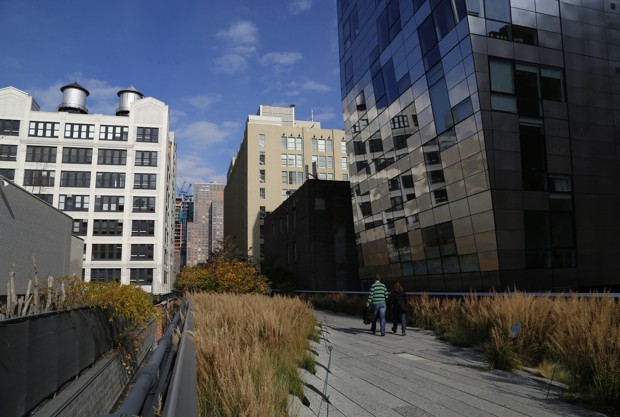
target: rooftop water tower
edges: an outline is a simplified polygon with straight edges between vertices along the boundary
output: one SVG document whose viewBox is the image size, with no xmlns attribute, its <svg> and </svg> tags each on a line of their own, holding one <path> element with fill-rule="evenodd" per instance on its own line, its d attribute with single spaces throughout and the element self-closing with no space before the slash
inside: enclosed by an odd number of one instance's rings
<svg viewBox="0 0 620 417">
<path fill-rule="evenodd" d="M 63 86 L 60 89 L 63 94 L 62 104 L 57 108 L 58 112 L 63 112 L 87 114 L 88 110 L 86 107 L 86 97 L 90 95 L 89 91 L 76 82 Z"/>
<path fill-rule="evenodd" d="M 116 116 L 128 116 L 130 111 L 130 104 L 145 97 L 144 95 L 137 90 L 132 86 L 130 87 L 120 91 L 116 94 L 120 97 L 119 106 L 116 111 Z"/>
</svg>

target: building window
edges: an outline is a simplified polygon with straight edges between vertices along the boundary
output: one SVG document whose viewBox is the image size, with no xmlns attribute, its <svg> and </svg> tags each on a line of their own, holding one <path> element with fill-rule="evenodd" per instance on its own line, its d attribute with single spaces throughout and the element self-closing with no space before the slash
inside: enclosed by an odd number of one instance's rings
<svg viewBox="0 0 620 417">
<path fill-rule="evenodd" d="M 134 173 L 134 189 L 156 189 L 157 183 L 157 174 Z"/>
<path fill-rule="evenodd" d="M 15 169 L 12 169 L 0 168 L 0 176 L 1 176 L 11 181 L 14 181 L 15 173 Z"/>
<path fill-rule="evenodd" d="M 333 157 L 331 156 L 327 156 L 326 160 L 328 169 L 332 169 L 333 167 Z"/>
<path fill-rule="evenodd" d="M 120 126 L 100 125 L 100 133 L 99 140 L 125 141 L 129 140 L 128 139 L 128 126 Z"/>
<path fill-rule="evenodd" d="M 346 146 L 346 142 L 345 140 L 341 140 L 340 142 L 341 148 L 340 146 L 341 152 L 341 153 L 345 153 L 346 155 L 347 151 Z"/>
<path fill-rule="evenodd" d="M 92 253 L 91 260 L 122 260 L 122 244 L 92 244 Z"/>
<path fill-rule="evenodd" d="M 319 173 L 319 179 L 322 180 L 327 180 L 327 174 L 325 173 Z"/>
<path fill-rule="evenodd" d="M 334 178 L 333 173 L 327 173 L 327 180 L 333 180 Z"/>
<path fill-rule="evenodd" d="M 87 235 L 88 224 L 88 220 L 78 219 L 74 219 L 73 222 L 73 234 L 79 236 L 83 236 Z"/>
<path fill-rule="evenodd" d="M 296 138 L 294 137 L 288 137 L 287 140 L 287 150 L 295 150 L 296 142 Z"/>
<path fill-rule="evenodd" d="M 16 161 L 17 151 L 17 145 L 0 145 L 0 161 Z"/>
<path fill-rule="evenodd" d="M 438 205 L 440 204 L 447 203 L 448 199 L 447 192 L 445 188 L 441 189 L 440 189 L 433 191 L 432 196 L 434 205 Z"/>
<path fill-rule="evenodd" d="M 288 158 L 288 166 L 291 167 L 295 167 L 296 157 L 297 156 L 293 154 L 289 154 L 287 160 Z"/>
<path fill-rule="evenodd" d="M 157 162 L 158 152 L 156 151 L 136 151 L 135 156 L 135 166 L 157 166 Z"/>
<path fill-rule="evenodd" d="M 284 151 L 286 150 L 287 146 L 287 138 L 284 134 L 281 138 L 281 150 Z"/>
<path fill-rule="evenodd" d="M 19 136 L 20 120 L 12 120 L 2 119 L 0 122 L 0 135 L 9 136 Z"/>
<path fill-rule="evenodd" d="M 132 220 L 132 236 L 154 236 L 154 228 L 155 220 Z"/>
<path fill-rule="evenodd" d="M 265 193 L 265 188 L 262 188 L 262 186 L 259 190 L 259 198 L 263 200 L 266 198 Z"/>
<path fill-rule="evenodd" d="M 292 171 L 290 172 L 288 172 L 288 184 L 291 185 L 295 185 L 296 181 L 296 172 Z"/>
<path fill-rule="evenodd" d="M 259 209 L 259 219 L 263 221 L 266 214 L 266 206 L 260 206 Z"/>
<path fill-rule="evenodd" d="M 297 172 L 297 183 L 298 185 L 302 185 L 303 183 L 303 173 L 301 172 Z"/>
<path fill-rule="evenodd" d="M 131 260 L 153 260 L 154 248 L 154 244 L 131 244 Z"/>
<path fill-rule="evenodd" d="M 158 138 L 159 130 L 158 128 L 138 127 L 137 130 L 137 136 L 136 138 L 137 142 L 143 142 L 158 143 Z"/>
<path fill-rule="evenodd" d="M 38 162 L 55 163 L 56 161 L 57 147 L 37 146 L 27 146 L 27 150 L 26 159 L 27 162 Z"/>
<path fill-rule="evenodd" d="M 90 179 L 91 173 L 88 171 L 61 171 L 61 178 L 60 187 L 90 187 Z"/>
<path fill-rule="evenodd" d="M 260 147 L 265 147 L 265 135 L 263 134 L 259 134 L 258 142 Z"/>
<path fill-rule="evenodd" d="M 347 159 L 346 157 L 342 157 L 341 160 L 341 169 L 346 170 L 348 169 L 348 164 Z"/>
<path fill-rule="evenodd" d="M 296 162 L 296 167 L 301 168 L 303 165 L 303 159 L 302 155 L 298 154 L 296 156 L 295 154 Z"/>
<path fill-rule="evenodd" d="M 392 130 L 404 128 L 409 127 L 408 115 L 398 115 L 391 119 L 390 125 Z"/>
<path fill-rule="evenodd" d="M 153 280 L 153 268 L 130 268 L 130 283 L 137 285 L 151 285 Z"/>
<path fill-rule="evenodd" d="M 319 139 L 318 142 L 318 152 L 326 152 L 326 141 L 323 139 Z"/>
<path fill-rule="evenodd" d="M 66 211 L 88 211 L 89 207 L 89 195 L 79 195 L 61 194 L 59 197 L 59 204 L 58 209 Z"/>
<path fill-rule="evenodd" d="M 383 152 L 382 140 L 379 138 L 377 139 L 372 139 L 368 141 L 369 145 L 369 152 L 373 153 L 374 152 Z"/>
<path fill-rule="evenodd" d="M 282 184 L 287 184 L 288 180 L 288 175 L 287 171 L 282 171 L 281 174 L 281 180 Z"/>
<path fill-rule="evenodd" d="M 259 171 L 259 182 L 261 183 L 265 183 L 265 171 L 266 170 L 262 169 L 260 170 Z"/>
<path fill-rule="evenodd" d="M 101 165 L 126 165 L 127 150 L 109 149 L 99 149 L 98 154 L 98 158 L 97 163 Z"/>
<path fill-rule="evenodd" d="M 121 278 L 121 268 L 91 268 L 91 272 L 90 281 L 103 282 L 120 282 Z"/>
<path fill-rule="evenodd" d="M 155 212 L 156 207 L 155 204 L 155 197 L 133 197 L 133 212 Z"/>
<path fill-rule="evenodd" d="M 44 137 L 59 138 L 59 123 L 47 122 L 39 122 L 31 121 L 29 131 L 29 136 L 38 137 Z"/>
<path fill-rule="evenodd" d="M 296 151 L 301 151 L 303 150 L 302 139 L 301 137 L 297 137 L 296 140 Z"/>
<path fill-rule="evenodd" d="M 287 154 L 281 154 L 281 166 L 287 166 Z"/>
<path fill-rule="evenodd" d="M 123 233 L 123 222 L 118 220 L 97 219 L 99 220 L 94 220 L 93 227 L 93 236 L 121 236 Z"/>
<path fill-rule="evenodd" d="M 88 164 L 92 164 L 92 154 L 93 150 L 90 148 L 77 148 L 64 147 L 63 152 L 62 163 Z"/>
<path fill-rule="evenodd" d="M 318 140 L 316 138 L 312 138 L 311 142 L 312 146 L 312 152 L 316 153 L 317 151 L 318 153 Z"/>
<path fill-rule="evenodd" d="M 91 124 L 80 124 L 66 123 L 64 136 L 65 138 L 80 139 L 94 139 L 94 134 L 95 126 Z"/>
<path fill-rule="evenodd" d="M 282 201 L 286 200 L 289 196 L 289 190 L 285 189 L 282 189 L 281 191 L 282 197 Z"/>
<path fill-rule="evenodd" d="M 48 204 L 51 205 L 53 205 L 53 194 L 34 194 L 35 196 L 44 201 Z"/>
<path fill-rule="evenodd" d="M 318 159 L 318 164 L 319 168 L 326 168 L 326 157 L 324 156 L 319 156 Z"/>
<path fill-rule="evenodd" d="M 24 175 L 24 180 L 23 182 L 24 186 L 54 186 L 55 181 L 55 171 L 49 170 L 32 170 L 26 169 Z"/>
<path fill-rule="evenodd" d="M 96 175 L 96 188 L 125 188 L 125 173 L 99 172 Z"/>
<path fill-rule="evenodd" d="M 120 196 L 97 196 L 95 203 L 95 212 L 124 212 L 124 197 Z"/>
<path fill-rule="evenodd" d="M 348 181 L 349 179 L 349 178 L 348 174 L 342 174 L 342 180 L 344 181 Z"/>
<path fill-rule="evenodd" d="M 261 165 L 265 165 L 266 158 L 265 153 L 264 151 L 260 151 L 259 156 L 259 164 Z"/>
</svg>

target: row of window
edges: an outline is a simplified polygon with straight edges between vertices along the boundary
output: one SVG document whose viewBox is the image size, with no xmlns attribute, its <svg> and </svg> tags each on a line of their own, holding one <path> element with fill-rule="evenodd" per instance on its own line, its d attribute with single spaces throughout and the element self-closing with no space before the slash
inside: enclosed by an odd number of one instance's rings
<svg viewBox="0 0 620 417">
<path fill-rule="evenodd" d="M 57 159 L 57 147 L 43 146 L 27 146 L 26 158 L 26 162 L 36 162 L 55 163 Z M 91 164 L 92 160 L 93 148 L 82 148 L 64 147 L 62 151 L 62 163 Z M 101 165 L 126 165 L 127 154 L 127 150 L 111 149 L 99 149 L 97 163 Z M 157 166 L 158 151 L 135 151 L 135 166 Z M 17 145 L 0 145 L 0 161 L 17 161 Z"/>
<path fill-rule="evenodd" d="M 121 278 L 121 268 L 91 268 L 90 281 L 109 282 L 120 282 Z M 153 268 L 130 268 L 130 283 L 137 285 L 148 285 L 152 284 L 153 278 Z"/>
<path fill-rule="evenodd" d="M 90 196 L 86 195 L 82 195 L 60 194 L 58 208 L 64 211 L 89 211 Z M 118 196 L 96 196 L 95 201 L 95 212 L 124 212 L 124 197 Z M 133 197 L 133 212 L 155 212 L 155 197 Z M 49 204 L 53 204 L 53 194 L 37 194 L 37 196 L 45 201 Z"/>
<path fill-rule="evenodd" d="M 51 170 L 33 170 L 25 169 L 23 186 L 54 186 L 55 182 L 55 171 Z M 61 171 L 60 187 L 90 187 L 91 172 L 87 171 Z M 96 188 L 125 188 L 125 173 L 101 172 L 96 172 Z M 156 189 L 157 185 L 157 174 L 134 173 L 134 189 Z M 12 175 L 6 177 L 14 180 L 14 169 Z M 2 170 L 6 172 L 11 170 Z"/>
<path fill-rule="evenodd" d="M 58 138 L 60 130 L 60 123 L 56 122 L 30 121 L 28 134 L 32 137 L 43 137 Z M 95 133 L 95 124 L 88 124 L 65 123 L 64 137 L 74 139 L 85 139 L 90 140 L 94 139 Z M 129 126 L 100 125 L 99 140 L 128 141 Z M 136 141 L 156 143 L 159 141 L 159 128 L 138 127 L 136 133 Z M 0 134 L 11 136 L 19 136 L 20 120 L 12 120 L 2 119 L 0 122 Z"/>
<path fill-rule="evenodd" d="M 122 260 L 122 252 L 123 245 L 119 243 L 114 244 L 92 244 L 91 260 Z M 131 244 L 131 260 L 153 260 L 154 254 L 154 244 Z"/>
<path fill-rule="evenodd" d="M 95 219 L 93 222 L 93 236 L 122 236 L 124 224 L 121 220 Z M 155 232 L 155 220 L 132 220 L 131 236 L 154 236 Z M 76 219 L 73 222 L 73 234 L 79 236 L 83 236 L 87 235 L 88 229 L 88 220 Z"/>
</svg>

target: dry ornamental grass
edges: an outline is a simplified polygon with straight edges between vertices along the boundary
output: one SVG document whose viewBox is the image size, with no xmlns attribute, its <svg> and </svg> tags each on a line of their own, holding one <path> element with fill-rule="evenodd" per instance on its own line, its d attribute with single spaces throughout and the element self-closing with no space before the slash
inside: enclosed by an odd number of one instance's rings
<svg viewBox="0 0 620 417">
<path fill-rule="evenodd" d="M 191 296 L 195 311 L 198 378 L 199 416 L 233 416 L 262 417 L 287 416 L 288 393 L 303 397 L 303 386 L 296 370 L 307 360 L 308 337 L 314 332 L 316 322 L 310 305 L 298 299 L 275 297 L 271 298 L 256 294 L 244 295 L 200 293 Z"/>
</svg>

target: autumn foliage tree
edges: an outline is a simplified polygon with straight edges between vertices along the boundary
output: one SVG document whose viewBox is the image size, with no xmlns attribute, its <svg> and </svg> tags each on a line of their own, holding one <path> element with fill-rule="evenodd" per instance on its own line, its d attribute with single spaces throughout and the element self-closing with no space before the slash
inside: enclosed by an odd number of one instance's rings
<svg viewBox="0 0 620 417">
<path fill-rule="evenodd" d="M 206 262 L 193 266 L 184 268 L 177 278 L 176 283 L 177 288 L 184 290 L 213 292 L 220 293 L 226 292 L 231 293 L 265 293 L 268 288 L 267 278 L 259 273 L 254 263 L 229 240 L 225 239 Z"/>
</svg>

